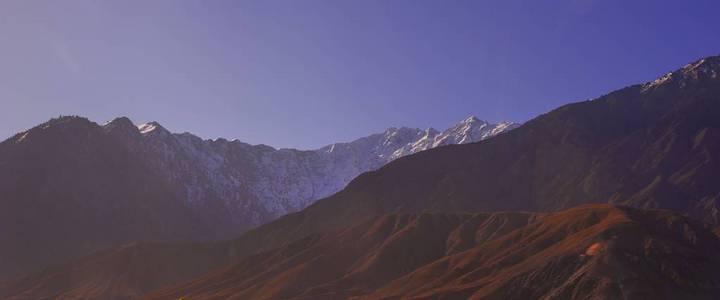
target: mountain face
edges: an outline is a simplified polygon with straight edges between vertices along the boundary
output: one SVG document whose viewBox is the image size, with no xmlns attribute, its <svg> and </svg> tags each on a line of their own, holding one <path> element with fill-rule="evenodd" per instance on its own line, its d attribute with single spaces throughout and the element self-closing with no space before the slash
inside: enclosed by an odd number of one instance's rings
<svg viewBox="0 0 720 300">
<path fill-rule="evenodd" d="M 191 134 L 173 134 L 155 122 L 136 126 L 128 118 L 118 118 L 101 126 L 81 117 L 61 117 L 14 136 L 0 144 L 0 280 L 99 250 L 138 240 L 149 241 L 191 241 L 227 238 L 289 212 L 301 209 L 319 198 L 336 192 L 359 173 L 375 169 L 400 156 L 445 144 L 445 140 L 464 143 L 488 137 L 517 126 L 509 123 L 494 125 L 471 118 L 444 133 L 405 128 L 395 128 L 348 143 L 336 144 L 312 151 L 285 149 L 278 150 L 263 145 L 253 146 L 238 141 L 216 140 L 203 140 Z M 432 144 L 406 148 L 423 139 L 432 140 Z"/>
<path fill-rule="evenodd" d="M 508 213 L 455 214 L 445 213 L 400 214 L 376 216 L 351 227 L 329 233 L 309 236 L 282 247 L 257 254 L 183 284 L 151 293 L 145 299 L 715 299 L 720 291 L 720 261 L 715 254 L 720 250 L 720 241 L 710 226 L 667 211 L 648 211 L 604 205 L 586 206 L 552 214 Z"/>
<path fill-rule="evenodd" d="M 444 145 L 479 141 L 507 131 L 519 125 L 512 123 L 491 124 L 471 117 L 442 133 L 432 129 L 391 128 L 380 134 L 376 134 L 347 143 L 337 143 L 316 150 L 304 151 L 289 149 L 276 149 L 263 145 L 254 146 L 237 141 L 218 140 L 203 140 L 191 134 L 173 134 L 155 122 L 143 124 L 134 129 L 131 122 L 125 118 L 117 119 L 103 126 L 134 149 L 137 155 L 145 159 L 162 178 L 173 186 L 190 207 L 199 213 L 212 212 L 205 217 L 229 223 L 224 227 L 234 229 L 219 233 L 218 237 L 229 237 L 278 217 L 304 208 L 316 200 L 330 195 L 340 190 L 352 179 L 363 172 L 374 170 L 399 157 Z"/>
<path fill-rule="evenodd" d="M 188 208 L 177 204 L 177 198 L 171 187 L 154 175 L 153 171 L 122 144 L 105 133 L 104 129 L 84 119 L 76 118 L 59 118 L 20 134 L 0 144 L 0 267 L 0 280 L 55 263 L 134 240 L 183 240 L 205 235 L 210 233 Z"/>
<path fill-rule="evenodd" d="M 143 150 L 167 180 L 180 187 L 190 205 L 204 205 L 208 203 L 219 202 L 231 214 L 230 218 L 249 222 L 244 228 L 254 227 L 275 218 L 304 208 L 315 200 L 326 197 L 338 191 L 359 174 L 376 169 L 393 160 L 406 155 L 448 144 L 467 143 L 479 141 L 517 127 L 515 123 L 490 124 L 472 117 L 441 133 L 431 128 L 425 131 L 408 128 L 391 128 L 380 134 L 376 134 L 347 143 L 333 144 L 316 150 L 302 151 L 291 149 L 274 149 L 265 145 L 253 146 L 236 141 L 216 140 L 203 140 L 190 134 L 171 134 L 157 123 L 151 123 L 138 126 L 146 146 Z"/>
<path fill-rule="evenodd" d="M 696 62 L 650 83 L 628 87 L 593 100 L 566 105 L 538 117 L 507 133 L 478 143 L 440 147 L 398 159 L 375 171 L 360 175 L 339 193 L 317 202 L 302 212 L 288 216 L 266 226 L 273 234 L 272 240 L 289 240 L 356 222 L 370 215 L 393 213 L 416 213 L 429 211 L 552 211 L 589 203 L 618 203 L 636 207 L 672 209 L 711 223 L 720 223 L 720 186 L 716 180 L 720 175 L 720 57 L 711 57 Z"/>
</svg>

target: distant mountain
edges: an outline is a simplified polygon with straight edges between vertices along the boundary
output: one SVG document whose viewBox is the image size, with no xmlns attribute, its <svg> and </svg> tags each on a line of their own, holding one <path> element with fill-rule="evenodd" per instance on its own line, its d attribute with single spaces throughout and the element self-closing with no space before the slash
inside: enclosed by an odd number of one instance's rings
<svg viewBox="0 0 720 300">
<path fill-rule="evenodd" d="M 216 270 L 184 284 L 152 294 L 157 296 L 188 294 L 204 297 L 213 292 L 224 295 L 315 295 L 326 291 L 331 299 L 340 292 L 377 296 L 410 295 L 419 297 L 465 295 L 467 287 L 477 291 L 479 299 L 541 296 L 577 299 L 585 292 L 607 299 L 628 291 L 636 299 L 654 298 L 661 290 L 670 298 L 711 298 L 717 291 L 717 263 L 713 256 L 717 245 L 706 226 L 669 213 L 649 212 L 628 208 L 598 208 L 577 218 L 560 212 L 556 221 L 539 222 L 544 214 L 527 216 L 529 227 L 508 218 L 494 226 L 514 229 L 511 233 L 494 236 L 491 228 L 477 227 L 467 219 L 459 219 L 468 230 L 454 221 L 462 215 L 486 211 L 553 211 L 588 203 L 614 203 L 646 209 L 665 208 L 717 225 L 720 221 L 720 187 L 717 183 L 720 167 L 720 57 L 707 57 L 649 83 L 628 87 L 590 101 L 566 105 L 538 117 L 509 132 L 481 142 L 435 148 L 395 160 L 377 170 L 360 175 L 338 193 L 221 244 L 221 254 L 211 251 L 194 251 L 193 258 L 173 259 L 186 247 L 176 244 L 164 244 L 146 249 L 141 245 L 129 247 L 133 262 L 140 261 L 147 270 L 161 269 L 170 274 L 175 267 L 187 280 L 205 270 Z M 83 266 L 82 262 L 49 272 L 56 280 L 46 280 L 44 276 L 2 289 L 25 293 L 29 291 L 61 293 L 81 288 L 84 281 L 70 281 Z M 112 256 L 100 256 L 92 267 L 101 274 L 116 274 L 109 279 L 92 278 L 97 295 L 118 295 L 118 290 L 103 288 L 132 281 Z M 164 273 L 144 273 L 147 285 L 119 291 L 138 294 L 181 280 L 182 275 L 169 277 Z M 354 227 L 374 216 L 387 216 L 392 228 L 408 230 L 383 236 L 384 226 Z M 436 221 L 408 226 L 396 216 L 409 214 L 421 219 L 428 215 L 443 216 Z M 466 252 L 454 253 L 448 244 L 459 239 L 447 232 L 457 230 L 457 235 L 470 236 Z M 340 241 L 353 241 L 369 258 L 336 244 Z M 581 254 L 592 256 L 603 248 L 610 250 L 591 262 L 577 260 Z M 361 243 L 392 247 L 399 240 L 399 250 L 384 252 Z M 366 287 L 356 280 L 350 269 L 370 278 Z M 638 274 L 653 283 L 649 286 L 635 279 Z M 469 247 L 494 246 L 475 253 Z M 258 276 L 251 279 L 247 270 L 257 270 Z M 621 236 L 619 244 L 612 244 L 613 236 Z M 388 280 L 380 284 L 371 280 L 375 277 Z M 552 280 L 557 273 L 567 281 Z M 373 258 L 385 260 L 389 264 L 378 264 Z M 423 230 L 414 237 L 411 230 Z M 339 280 L 329 280 L 329 273 Z M 557 244 L 569 247 L 552 248 Z"/>
<path fill-rule="evenodd" d="M 231 237 L 287 213 L 304 208 L 318 198 L 330 195 L 342 188 L 354 177 L 363 172 L 373 170 L 398 157 L 453 142 L 467 143 L 494 135 L 516 127 L 512 122 L 493 125 L 471 118 L 443 133 L 406 128 L 395 128 L 348 143 L 335 144 L 313 151 L 274 148 L 262 145 L 255 146 L 236 141 L 218 140 L 203 140 L 189 133 L 173 134 L 155 122 L 135 126 L 128 118 L 118 118 L 101 126 L 82 117 L 61 117 L 20 133 L 0 143 L 0 279 L 132 241 L 210 240 Z M 424 139 L 433 143 L 414 146 L 416 142 Z"/>
<path fill-rule="evenodd" d="M 263 145 L 254 146 L 237 141 L 218 140 L 203 140 L 191 134 L 172 134 L 156 122 L 139 125 L 139 135 L 134 133 L 129 120 L 125 118 L 117 119 L 104 126 L 123 128 L 121 136 L 127 138 L 126 144 L 134 145 L 139 155 L 147 159 L 164 179 L 178 187 L 182 196 L 190 206 L 220 206 L 228 214 L 221 219 L 233 220 L 235 229 L 224 236 L 230 236 L 278 217 L 304 208 L 318 199 L 326 197 L 345 187 L 347 183 L 361 173 L 374 170 L 400 157 L 444 145 L 476 142 L 516 128 L 519 124 L 511 123 L 490 124 L 472 116 L 449 129 L 439 132 L 432 128 L 425 130 L 404 127 L 387 129 L 384 133 L 371 135 L 348 143 L 337 143 L 315 150 L 276 149 Z"/>
</svg>

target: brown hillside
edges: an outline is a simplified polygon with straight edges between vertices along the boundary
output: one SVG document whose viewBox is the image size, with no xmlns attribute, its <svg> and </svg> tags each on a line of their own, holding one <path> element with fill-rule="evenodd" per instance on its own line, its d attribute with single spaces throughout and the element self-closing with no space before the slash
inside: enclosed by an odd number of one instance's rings
<svg viewBox="0 0 720 300">
<path fill-rule="evenodd" d="M 372 218 L 357 225 L 332 233 L 310 236 L 283 247 L 248 257 L 235 264 L 205 275 L 188 283 L 152 293 L 145 299 L 328 299 L 396 299 L 401 298 L 426 299 L 714 299 L 720 289 L 720 260 L 711 255 L 720 250 L 720 242 L 709 226 L 667 211 L 648 211 L 604 205 L 580 207 L 557 213 L 543 214 L 520 213 L 385 215 Z"/>
</svg>

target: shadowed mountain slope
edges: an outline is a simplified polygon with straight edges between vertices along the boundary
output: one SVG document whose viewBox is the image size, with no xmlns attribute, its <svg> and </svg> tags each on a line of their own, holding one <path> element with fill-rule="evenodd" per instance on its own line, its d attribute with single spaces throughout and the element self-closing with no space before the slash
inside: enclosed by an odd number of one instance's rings
<svg viewBox="0 0 720 300">
<path fill-rule="evenodd" d="M 0 298 L 7 299 L 130 299 L 157 287 L 188 279 L 203 273 L 209 269 L 219 267 L 227 261 L 227 248 L 225 244 L 208 242 L 210 243 L 134 243 L 109 250 L 99 252 L 84 258 L 69 263 L 47 268 L 39 273 L 13 281 L 7 287 L 0 289 Z"/>
<path fill-rule="evenodd" d="M 83 118 L 65 117 L 54 120 L 23 133 L 0 144 L 0 267 L 0 280 L 11 276 L 106 248 L 137 240 L 183 240 L 208 234 L 202 224 L 193 220 L 191 211 L 178 203 L 172 190 L 124 146 L 108 136 L 97 125 Z"/>
<path fill-rule="evenodd" d="M 667 211 L 649 211 L 603 205 L 581 207 L 551 214 L 514 213 L 468 214 L 425 213 L 417 215 L 385 215 L 371 218 L 357 225 L 331 233 L 309 236 L 283 247 L 248 257 L 232 265 L 205 275 L 190 282 L 147 295 L 146 299 L 335 299 L 532 299 L 714 299 L 720 291 L 720 260 L 712 255 L 720 250 L 720 242 L 710 226 Z"/>
<path fill-rule="evenodd" d="M 152 122 L 137 127 L 127 118 L 117 118 L 101 126 L 82 117 L 60 117 L 18 134 L 0 143 L 0 281 L 53 264 L 133 241 L 165 241 L 169 240 L 202 241 L 231 238 L 290 211 L 301 209 L 320 197 L 334 193 L 359 173 L 376 168 L 398 157 L 451 143 L 467 143 L 493 136 L 516 127 L 513 123 L 491 124 L 472 117 L 443 132 L 404 128 L 395 128 L 348 143 L 340 143 L 312 151 L 285 149 L 278 150 L 262 145 L 253 146 L 238 141 L 216 140 L 203 140 L 191 134 L 172 134 L 159 124 Z"/>
</svg>

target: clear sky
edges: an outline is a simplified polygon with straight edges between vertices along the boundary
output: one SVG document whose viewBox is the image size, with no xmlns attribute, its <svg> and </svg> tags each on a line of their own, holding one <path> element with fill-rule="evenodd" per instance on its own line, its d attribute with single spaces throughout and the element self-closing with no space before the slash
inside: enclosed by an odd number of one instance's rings
<svg viewBox="0 0 720 300">
<path fill-rule="evenodd" d="M 188 131 L 205 138 L 221 137 L 281 147 L 312 148 L 338 141 L 346 141 L 394 126 L 445 128 L 471 115 L 491 121 L 525 121 L 560 105 L 602 95 L 620 87 L 649 80 L 701 57 L 720 54 L 720 1 L 567 0 L 427 1 L 412 0 L 242 1 L 128 1 L 5 1 L 0 2 L 0 135 L 2 139 L 58 115 L 82 115 L 100 123 L 118 116 L 127 116 L 137 123 L 155 120 L 174 132 Z"/>
</svg>

